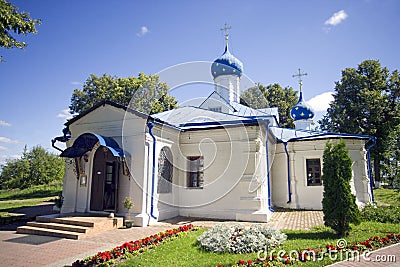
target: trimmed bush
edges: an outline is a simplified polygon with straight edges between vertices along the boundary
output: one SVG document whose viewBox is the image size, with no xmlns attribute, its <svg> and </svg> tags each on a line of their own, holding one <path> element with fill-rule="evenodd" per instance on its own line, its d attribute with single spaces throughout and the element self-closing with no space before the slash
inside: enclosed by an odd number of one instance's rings
<svg viewBox="0 0 400 267">
<path fill-rule="evenodd" d="M 323 208 L 325 226 L 331 227 L 339 236 L 343 236 L 347 235 L 350 229 L 350 223 L 359 224 L 360 222 L 360 212 L 355 202 L 356 198 L 351 192 L 350 181 L 352 177 L 352 160 L 350 159 L 346 145 L 342 139 L 340 142 L 336 144 L 327 143 L 323 155 L 323 175 L 322 177 L 324 188 L 322 204 Z"/>
</svg>

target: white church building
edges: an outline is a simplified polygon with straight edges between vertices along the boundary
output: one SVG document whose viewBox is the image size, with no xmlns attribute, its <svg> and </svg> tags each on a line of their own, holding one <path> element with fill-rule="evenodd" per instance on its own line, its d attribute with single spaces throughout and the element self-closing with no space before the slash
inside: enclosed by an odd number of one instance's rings
<svg viewBox="0 0 400 267">
<path fill-rule="evenodd" d="M 111 211 L 118 216 L 129 216 L 137 226 L 145 226 L 173 217 L 180 216 L 261 222 L 268 222 L 275 208 L 322 210 L 323 188 L 322 172 L 323 164 L 323 153 L 326 143 L 344 140 L 353 163 L 351 188 L 359 207 L 373 200 L 369 159 L 369 151 L 375 139 L 369 136 L 312 131 L 311 126 L 314 113 L 304 101 L 300 83 L 300 98 L 290 113 L 295 122 L 295 129 L 280 128 L 277 108 L 254 109 L 240 104 L 240 84 L 243 71 L 243 64 L 230 53 L 227 41 L 224 53 L 212 63 L 211 70 L 216 90 L 198 106 L 182 106 L 176 109 L 149 116 L 121 105 L 105 100 L 67 121 L 64 135 L 53 139 L 53 146 L 56 141 L 66 142 L 67 148 L 60 154 L 67 159 L 65 175 L 63 179 L 63 194 L 64 200 L 61 213 L 83 212 L 108 215 Z M 134 206 L 129 212 L 123 207 L 126 196 L 133 200 Z"/>
</svg>

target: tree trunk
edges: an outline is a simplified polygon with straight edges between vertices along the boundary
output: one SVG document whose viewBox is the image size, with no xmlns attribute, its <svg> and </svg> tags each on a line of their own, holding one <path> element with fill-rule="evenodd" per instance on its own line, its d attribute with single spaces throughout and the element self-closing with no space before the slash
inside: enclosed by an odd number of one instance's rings
<svg viewBox="0 0 400 267">
<path fill-rule="evenodd" d="M 377 156 L 375 159 L 374 157 L 374 180 L 375 182 L 379 182 L 381 181 L 380 168 L 380 161 Z"/>
</svg>

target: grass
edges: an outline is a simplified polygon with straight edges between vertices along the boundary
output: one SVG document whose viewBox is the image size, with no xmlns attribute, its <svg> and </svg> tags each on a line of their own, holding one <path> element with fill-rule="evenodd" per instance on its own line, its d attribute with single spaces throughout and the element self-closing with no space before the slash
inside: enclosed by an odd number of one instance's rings
<svg viewBox="0 0 400 267">
<path fill-rule="evenodd" d="M 22 189 L 0 190 L 0 201 L 9 200 L 25 200 L 27 199 L 38 198 L 56 196 L 61 192 L 62 188 L 62 183 L 60 180 L 60 182 L 48 184 L 49 185 L 42 185 L 30 187 L 31 188 Z"/>
<path fill-rule="evenodd" d="M 25 207 L 34 206 L 43 202 L 51 200 L 58 196 L 62 189 L 62 183 L 54 183 L 54 184 L 35 186 L 30 188 L 24 189 L 0 190 L 0 224 L 6 224 L 12 222 L 20 217 L 10 214 L 14 212 L 18 209 Z"/>
<path fill-rule="evenodd" d="M 207 229 L 201 229 L 195 232 L 190 232 L 178 238 L 161 245 L 144 253 L 134 257 L 117 266 L 186 266 L 196 267 L 210 266 L 214 267 L 218 264 L 222 264 L 226 265 L 236 263 L 239 259 L 246 258 L 254 258 L 253 254 L 230 254 L 226 253 L 222 254 L 212 253 L 204 250 L 199 246 L 197 244 L 197 237 L 203 233 Z"/>
<path fill-rule="evenodd" d="M 375 189 L 374 192 L 375 201 L 376 201 L 378 205 L 382 205 L 399 206 L 400 200 L 400 190 L 398 189 L 378 188 L 380 189 Z"/>
<path fill-rule="evenodd" d="M 228 254 L 230 253 L 219 254 L 208 252 L 197 245 L 197 237 L 206 230 L 202 229 L 196 232 L 191 232 L 177 239 L 168 242 L 137 256 L 135 256 L 117 266 L 140 266 L 144 267 L 153 266 L 196 266 L 200 267 L 221 265 L 228 266 L 236 264 L 239 259 L 247 260 L 249 259 L 254 260 L 258 257 L 256 253 L 248 254 Z M 327 244 L 336 244 L 338 239 L 334 232 L 328 228 L 323 226 L 319 226 L 307 231 L 303 230 L 291 230 L 283 231 L 287 234 L 288 239 L 281 248 L 288 252 L 292 250 L 303 250 L 309 248 L 316 248 L 323 247 Z M 350 234 L 346 239 L 348 243 L 354 243 L 358 241 L 364 241 L 372 236 L 376 235 L 381 236 L 391 232 L 400 233 L 400 226 L 396 224 L 369 222 L 364 222 L 357 226 L 354 226 Z M 314 262 L 300 263 L 300 265 L 309 266 L 319 266 L 329 264 L 333 262 L 328 257 L 324 261 Z"/>
</svg>

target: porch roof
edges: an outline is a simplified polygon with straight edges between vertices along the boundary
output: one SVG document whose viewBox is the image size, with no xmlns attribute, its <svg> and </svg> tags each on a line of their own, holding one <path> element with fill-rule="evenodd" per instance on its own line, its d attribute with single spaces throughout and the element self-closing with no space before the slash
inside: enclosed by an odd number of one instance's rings
<svg viewBox="0 0 400 267">
<path fill-rule="evenodd" d="M 66 149 L 61 153 L 60 157 L 74 158 L 83 156 L 87 152 L 93 149 L 93 148 L 98 141 L 101 146 L 107 147 L 111 151 L 114 156 L 120 157 L 124 157 L 124 154 L 122 150 L 114 139 L 110 137 L 105 137 L 97 134 L 91 133 L 84 133 L 77 138 L 74 142 L 72 146 Z"/>
</svg>

